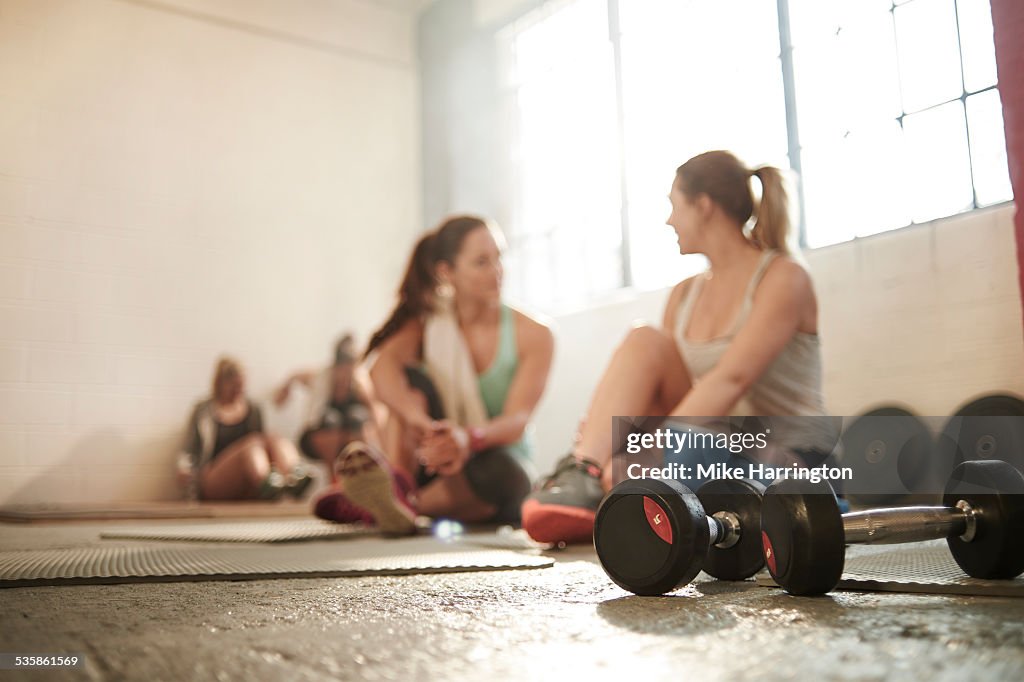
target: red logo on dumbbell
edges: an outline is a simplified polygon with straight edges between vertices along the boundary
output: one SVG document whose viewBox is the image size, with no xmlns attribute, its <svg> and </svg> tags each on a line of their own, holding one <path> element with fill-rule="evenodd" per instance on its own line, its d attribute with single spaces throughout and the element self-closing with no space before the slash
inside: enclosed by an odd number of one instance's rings
<svg viewBox="0 0 1024 682">
<path fill-rule="evenodd" d="M 766 532 L 762 530 L 762 544 L 763 544 L 765 560 L 770 572 L 774 575 L 776 572 L 776 565 L 775 554 L 770 540 Z"/>
<path fill-rule="evenodd" d="M 656 535 L 666 543 L 671 544 L 673 538 L 671 524 L 665 522 L 665 518 L 666 512 L 659 504 L 649 497 L 643 496 L 643 502 L 644 512 L 649 525 Z"/>
</svg>

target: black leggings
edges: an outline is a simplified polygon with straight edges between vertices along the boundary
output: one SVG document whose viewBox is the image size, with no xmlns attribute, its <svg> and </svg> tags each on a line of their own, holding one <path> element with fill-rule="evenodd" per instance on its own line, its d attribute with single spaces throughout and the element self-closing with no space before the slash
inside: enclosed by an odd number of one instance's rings
<svg viewBox="0 0 1024 682">
<path fill-rule="evenodd" d="M 462 471 L 470 488 L 479 499 L 496 507 L 497 511 L 492 520 L 501 523 L 520 523 L 520 505 L 531 490 L 531 478 L 520 461 L 507 447 L 498 446 L 472 454 L 463 467 Z M 428 414 L 432 419 L 439 420 L 446 418 L 439 393 L 428 376 L 418 368 L 406 367 L 406 376 L 411 388 L 426 397 Z M 437 474 L 428 474 L 420 464 L 415 473 L 417 487 L 424 487 L 436 478 Z"/>
</svg>

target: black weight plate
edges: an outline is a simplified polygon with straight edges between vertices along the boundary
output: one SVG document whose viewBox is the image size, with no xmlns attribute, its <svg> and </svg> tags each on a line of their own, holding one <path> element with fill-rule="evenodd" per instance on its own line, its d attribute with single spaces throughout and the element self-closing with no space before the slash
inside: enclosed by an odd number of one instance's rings
<svg viewBox="0 0 1024 682">
<path fill-rule="evenodd" d="M 761 534 L 766 565 L 775 581 L 788 592 L 795 595 L 820 595 L 832 590 L 840 581 L 845 561 L 845 540 L 842 518 L 834 491 L 827 482 L 813 483 L 809 480 L 779 479 L 767 488 L 762 503 Z"/>
<path fill-rule="evenodd" d="M 883 406 L 870 411 L 855 419 L 842 434 L 842 465 L 852 469 L 852 480 L 844 485 L 844 494 L 852 503 L 867 506 L 880 506 L 897 503 L 913 492 L 926 492 L 930 486 L 936 493 L 938 484 L 931 481 L 930 471 L 934 449 L 931 434 L 924 422 L 909 411 L 896 406 Z"/>
<path fill-rule="evenodd" d="M 741 523 L 739 541 L 731 547 L 721 548 L 711 545 L 702 570 L 720 580 L 744 580 L 761 570 L 764 565 L 763 545 L 760 535 L 761 505 L 765 487 L 756 481 L 744 480 L 716 479 L 707 482 L 696 492 L 706 515 L 712 516 L 717 512 L 724 511 L 733 513 Z"/>
<path fill-rule="evenodd" d="M 1024 471 L 1024 400 L 1014 396 L 1002 394 L 992 394 L 969 402 L 958 409 L 956 414 L 948 420 L 942 431 L 943 439 L 942 449 L 954 465 L 963 461 L 980 460 L 1003 460 Z"/>
<path fill-rule="evenodd" d="M 1024 475 L 1010 464 L 996 460 L 979 460 L 962 463 L 954 469 L 943 498 L 943 505 L 954 506 L 961 500 L 968 502 L 978 517 L 975 537 L 967 542 L 960 536 L 949 537 L 947 541 L 953 557 L 966 573 L 974 578 L 1012 579 L 1024 572 Z"/>
<path fill-rule="evenodd" d="M 640 479 L 623 481 L 614 487 L 601 503 L 595 519 L 594 540 L 599 560 L 606 573 L 619 586 L 637 595 L 658 595 L 666 593 L 692 581 L 701 570 L 708 549 L 710 534 L 707 519 L 696 495 L 682 484 L 674 480 Z"/>
</svg>

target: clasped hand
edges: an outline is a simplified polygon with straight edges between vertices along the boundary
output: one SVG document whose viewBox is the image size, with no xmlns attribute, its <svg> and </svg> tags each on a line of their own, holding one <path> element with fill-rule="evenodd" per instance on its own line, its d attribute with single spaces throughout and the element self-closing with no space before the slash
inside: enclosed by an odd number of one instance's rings
<svg viewBox="0 0 1024 682">
<path fill-rule="evenodd" d="M 431 426 L 424 434 L 417 452 L 417 457 L 428 474 L 453 475 L 461 471 L 470 455 L 470 440 L 467 430 L 448 420 L 434 421 Z"/>
</svg>

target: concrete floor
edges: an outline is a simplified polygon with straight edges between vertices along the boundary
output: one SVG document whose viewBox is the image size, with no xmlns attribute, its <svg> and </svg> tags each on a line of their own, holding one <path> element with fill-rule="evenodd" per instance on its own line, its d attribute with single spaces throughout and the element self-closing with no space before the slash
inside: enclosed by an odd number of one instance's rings
<svg viewBox="0 0 1024 682">
<path fill-rule="evenodd" d="M 774 589 L 704 580 L 665 598 L 643 598 L 627 595 L 606 578 L 589 548 L 556 552 L 554 568 L 522 571 L 345 579 L 313 579 L 0 589 L 0 653 L 83 653 L 88 661 L 81 670 L 0 672 L 0 679 L 269 680 L 598 679 L 739 680 L 1024 680 L 1024 600 L 841 592 L 820 598 L 794 598 Z M 119 524 L 0 525 L 0 546 L 5 550 L 73 546 L 94 543 L 99 529 Z M 369 539 L 341 542 L 378 543 L 390 541 Z"/>
</svg>

